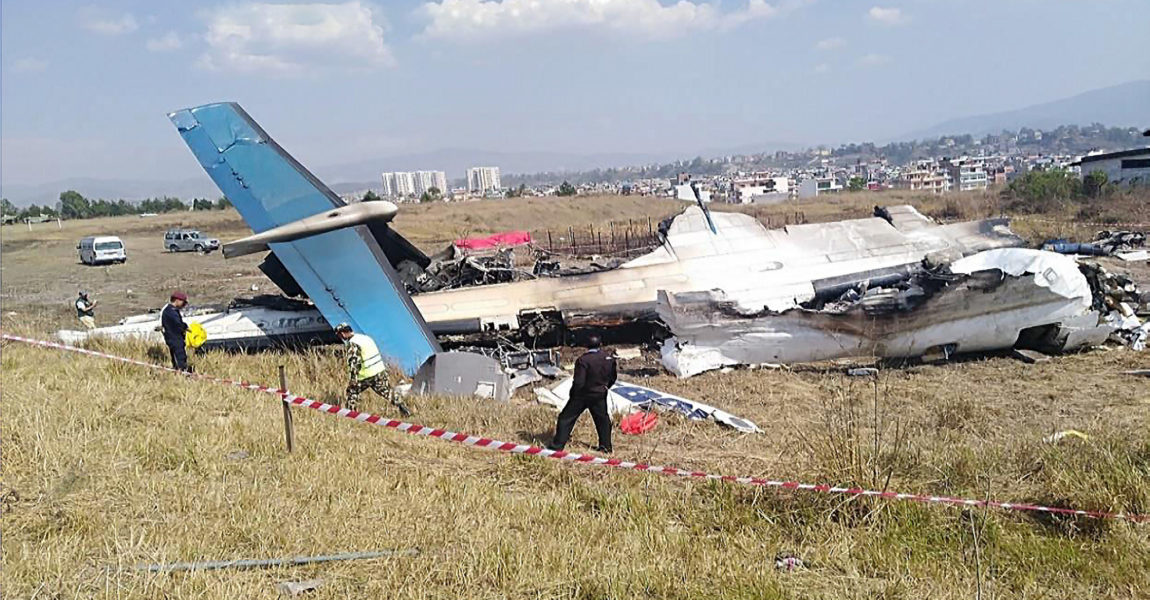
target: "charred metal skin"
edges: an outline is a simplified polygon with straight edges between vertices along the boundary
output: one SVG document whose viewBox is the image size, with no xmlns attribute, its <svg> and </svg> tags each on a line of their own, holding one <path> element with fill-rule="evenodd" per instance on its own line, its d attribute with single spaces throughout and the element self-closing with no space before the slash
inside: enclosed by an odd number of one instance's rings
<svg viewBox="0 0 1150 600">
<path fill-rule="evenodd" d="M 539 313 L 562 315 L 564 327 L 614 327 L 640 319 L 657 320 L 656 302 L 659 292 L 678 293 L 719 289 L 731 300 L 746 307 L 785 309 L 818 299 L 828 299 L 863 282 L 885 283 L 908 279 L 928 255 L 945 262 L 988 249 L 1020 246 L 1024 241 L 1009 230 L 1006 218 L 940 225 L 907 206 L 891 207 L 892 220 L 877 217 L 768 230 L 752 216 L 736 213 L 712 213 L 709 218 L 699 207 L 691 207 L 670 222 L 661 247 L 613 269 L 590 274 L 539 278 L 534 280 L 463 288 L 412 295 L 414 302 L 433 330 L 462 334 L 464 326 L 476 329 L 472 332 L 525 329 Z"/>
<path fill-rule="evenodd" d="M 399 210 L 395 204 L 385 201 L 375 201 L 348 205 L 337 208 L 228 243 L 223 245 L 223 254 L 226 259 L 270 250 L 268 244 L 293 241 L 339 229 L 367 224 L 374 221 L 390 222 Z"/>
<path fill-rule="evenodd" d="M 876 289 L 841 308 L 817 310 L 806 309 L 743 311 L 724 298 L 722 292 L 660 293 L 659 315 L 676 337 L 663 346 L 663 364 L 682 378 L 726 365 L 803 362 L 862 356 L 910 358 L 945 350 L 944 354 L 992 351 L 1019 346 L 1040 338 L 1045 352 L 1071 350 L 1103 342 L 1113 328 L 1101 323 L 1101 314 L 1091 307 L 1093 292 L 1074 259 L 1049 252 L 1024 249 L 1001 249 L 979 253 L 952 263 L 946 274 L 921 276 L 901 288 Z"/>
</svg>

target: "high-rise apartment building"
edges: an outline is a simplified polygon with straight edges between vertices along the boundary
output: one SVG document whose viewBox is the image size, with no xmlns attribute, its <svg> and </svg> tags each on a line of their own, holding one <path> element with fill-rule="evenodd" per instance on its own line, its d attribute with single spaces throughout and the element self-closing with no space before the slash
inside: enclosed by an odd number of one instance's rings
<svg viewBox="0 0 1150 600">
<path fill-rule="evenodd" d="M 468 191 L 472 193 L 486 193 L 492 191 L 500 191 L 502 188 L 500 180 L 500 172 L 498 167 L 474 167 L 467 170 L 467 183 Z"/>
<path fill-rule="evenodd" d="M 442 194 L 447 191 L 447 183 L 445 171 L 415 171 L 413 172 L 386 172 L 382 174 L 383 197 L 402 198 L 412 196 L 421 196 L 432 187 L 438 188 Z"/>
<path fill-rule="evenodd" d="M 437 188 L 441 195 L 447 193 L 447 185 L 446 176 L 444 171 L 417 171 L 412 173 L 414 181 L 415 195 L 421 196 L 432 188 Z"/>
</svg>

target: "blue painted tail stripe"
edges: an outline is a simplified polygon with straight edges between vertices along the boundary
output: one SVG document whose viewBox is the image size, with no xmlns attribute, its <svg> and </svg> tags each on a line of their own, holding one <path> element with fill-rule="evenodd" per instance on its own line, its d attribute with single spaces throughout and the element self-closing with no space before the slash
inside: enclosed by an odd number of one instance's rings
<svg viewBox="0 0 1150 600">
<path fill-rule="evenodd" d="M 289 242 L 270 244 L 272 250 L 331 324 L 344 321 L 376 340 L 382 352 L 411 374 L 440 347 L 386 257 L 366 226 L 357 226 Z M 341 206 L 345 203 L 269 137 L 236 103 L 217 103 L 178 111 L 168 115 L 201 165 L 256 234 L 257 233 Z"/>
</svg>

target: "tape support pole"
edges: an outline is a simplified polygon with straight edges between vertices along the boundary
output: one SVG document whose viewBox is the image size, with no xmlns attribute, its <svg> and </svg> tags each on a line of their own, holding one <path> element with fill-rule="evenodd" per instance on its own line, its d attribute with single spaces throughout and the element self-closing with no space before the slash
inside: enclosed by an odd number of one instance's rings
<svg viewBox="0 0 1150 600">
<path fill-rule="evenodd" d="M 1006 510 L 1142 522 L 1150 521 L 1150 514 L 1131 514 L 1095 511 L 1021 503 L 904 493 L 770 479 L 757 477 L 722 475 L 606 458 L 588 454 L 549 450 L 541 447 L 502 441 L 390 419 L 317 401 L 273 387 L 195 373 L 186 373 L 164 366 L 73 346 L 7 334 L 0 334 L 1 339 L 109 359 L 181 375 L 191 378 L 272 394 L 288 403 L 361 422 L 384 427 L 409 434 L 453 442 L 466 446 L 541 457 L 568 462 L 594 465 L 673 476 L 689 479 L 721 481 L 746 485 L 852 496 L 871 497 L 951 506 L 996 508 Z"/>
</svg>

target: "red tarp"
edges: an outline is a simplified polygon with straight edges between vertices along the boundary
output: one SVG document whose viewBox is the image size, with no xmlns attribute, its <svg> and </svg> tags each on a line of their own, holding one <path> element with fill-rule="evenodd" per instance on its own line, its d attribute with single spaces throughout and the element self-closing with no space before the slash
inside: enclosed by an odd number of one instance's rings
<svg viewBox="0 0 1150 600">
<path fill-rule="evenodd" d="M 526 231 L 509 231 L 482 238 L 467 238 L 456 240 L 453 245 L 463 249 L 476 250 L 488 249 L 499 247 L 518 246 L 530 244 L 532 240 L 530 233 Z"/>
</svg>

